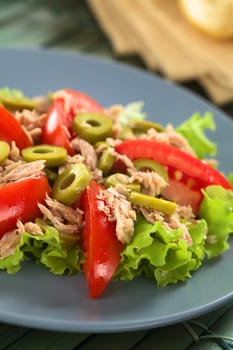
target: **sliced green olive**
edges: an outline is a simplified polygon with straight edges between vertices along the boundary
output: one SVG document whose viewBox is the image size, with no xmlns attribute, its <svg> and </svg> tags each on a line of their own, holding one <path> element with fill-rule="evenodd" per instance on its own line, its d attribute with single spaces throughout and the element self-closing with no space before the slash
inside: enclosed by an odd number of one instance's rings
<svg viewBox="0 0 233 350">
<path fill-rule="evenodd" d="M 114 187 L 118 184 L 120 184 L 124 186 L 128 189 L 135 191 L 140 192 L 141 188 L 140 184 L 136 183 L 127 183 L 129 176 L 118 173 L 116 173 L 109 176 L 104 179 L 104 184 L 106 187 L 110 187 L 110 186 Z M 122 181 L 122 176 L 124 176 L 125 180 L 125 182 Z"/>
<path fill-rule="evenodd" d="M 39 160 L 44 160 L 47 162 L 45 163 L 47 167 L 51 167 L 58 166 L 64 163 L 67 155 L 67 152 L 65 148 L 57 146 L 42 144 L 44 145 L 38 145 L 26 148 L 25 148 L 21 151 L 23 159 L 29 162 Z"/>
<path fill-rule="evenodd" d="M 54 169 L 52 168 L 45 167 L 45 170 L 44 168 L 47 177 L 49 181 L 53 182 L 57 179 L 58 175 L 57 170 L 55 167 Z"/>
<path fill-rule="evenodd" d="M 157 173 L 167 182 L 168 182 L 168 174 L 164 166 L 151 159 L 144 158 L 140 158 L 133 161 L 133 163 L 135 167 L 137 170 L 146 171 L 146 170 L 153 171 Z"/>
<path fill-rule="evenodd" d="M 125 140 L 130 139 L 135 137 L 135 136 L 132 130 L 129 126 L 123 126 L 121 131 L 120 132 L 118 136 L 120 139 Z"/>
<path fill-rule="evenodd" d="M 1 98 L 1 101 L 3 105 L 7 108 L 11 110 L 18 110 L 29 109 L 31 110 L 36 108 L 37 107 L 37 103 L 35 101 L 25 98 L 19 99 Z"/>
<path fill-rule="evenodd" d="M 150 129 L 154 129 L 159 132 L 163 131 L 164 129 L 162 125 L 157 123 L 146 120 L 134 120 L 130 125 L 132 129 L 136 132 L 142 133 L 145 132 Z"/>
<path fill-rule="evenodd" d="M 164 199 L 150 196 L 140 193 L 132 191 L 133 192 L 130 192 L 128 196 L 128 200 L 133 204 L 138 205 L 152 209 L 160 211 L 169 216 L 173 214 L 175 212 L 176 208 L 176 204 L 173 202 L 165 200 Z"/>
<path fill-rule="evenodd" d="M 101 171 L 102 170 L 104 176 L 108 176 L 111 171 L 114 164 L 115 159 L 113 155 L 110 153 L 108 149 L 105 149 L 101 155 L 98 162 L 98 167 Z"/>
<path fill-rule="evenodd" d="M 77 163 L 79 164 L 72 165 L 68 167 L 59 175 L 54 184 L 52 191 L 53 197 L 57 200 L 64 204 L 69 205 L 76 201 L 78 199 L 89 183 L 92 177 L 91 173 L 85 165 L 81 163 Z"/>
<path fill-rule="evenodd" d="M 104 140 L 112 135 L 112 122 L 110 118 L 104 115 L 95 113 L 84 113 L 77 115 L 74 119 L 73 124 L 73 128 L 77 135 L 84 139 L 92 144 L 94 144 L 100 141 Z"/>
<path fill-rule="evenodd" d="M 37 105 L 37 101 L 31 98 L 24 96 L 21 92 L 21 91 L 13 89 L 12 90 L 8 88 L 2 88 L 4 89 L 0 89 L 0 103 L 4 105 L 7 108 L 11 110 L 36 109 Z"/>
<path fill-rule="evenodd" d="M 4 141 L 0 141 L 0 164 L 4 162 L 8 157 L 10 152 L 10 148 L 9 144 Z"/>
</svg>

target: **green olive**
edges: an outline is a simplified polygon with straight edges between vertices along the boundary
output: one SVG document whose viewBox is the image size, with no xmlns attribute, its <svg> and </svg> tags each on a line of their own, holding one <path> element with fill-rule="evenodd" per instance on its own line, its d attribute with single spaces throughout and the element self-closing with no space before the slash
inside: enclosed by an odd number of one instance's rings
<svg viewBox="0 0 233 350">
<path fill-rule="evenodd" d="M 98 167 L 101 171 L 102 170 L 104 176 L 108 176 L 111 171 L 114 164 L 115 159 L 113 155 L 110 153 L 108 149 L 105 149 L 101 155 L 98 162 Z"/>
<path fill-rule="evenodd" d="M 116 173 L 109 176 L 104 179 L 104 184 L 106 187 L 110 187 L 110 186 L 114 187 L 118 184 L 120 184 L 124 186 L 128 189 L 135 191 L 140 192 L 141 188 L 140 184 L 136 183 L 127 183 L 127 181 L 129 178 L 129 176 L 120 173 Z M 125 182 L 122 181 L 122 176 L 124 176 L 125 180 Z"/>
<path fill-rule="evenodd" d="M 51 168 L 45 167 L 45 173 L 49 181 L 54 182 L 57 178 L 58 177 L 57 168 L 53 168 L 55 169 Z"/>
<path fill-rule="evenodd" d="M 168 182 L 168 174 L 164 166 L 151 159 L 144 158 L 140 158 L 133 161 L 133 163 L 136 169 L 139 170 L 143 171 L 147 170 L 156 172 L 157 173 L 167 182 Z"/>
<path fill-rule="evenodd" d="M 0 164 L 2 164 L 8 157 L 10 152 L 10 148 L 9 144 L 4 141 L 0 141 Z"/>
<path fill-rule="evenodd" d="M 104 140 L 112 135 L 112 122 L 110 118 L 104 115 L 95 113 L 81 113 L 83 114 L 78 114 L 74 119 L 73 124 L 73 128 L 77 135 L 84 139 L 92 144 L 94 144 L 100 141 Z"/>
<path fill-rule="evenodd" d="M 125 140 L 130 139 L 135 137 L 135 136 L 132 130 L 129 126 L 123 126 L 121 131 L 120 132 L 118 136 L 120 139 Z"/>
<path fill-rule="evenodd" d="M 64 204 L 69 205 L 73 203 L 78 199 L 89 183 L 92 177 L 91 173 L 85 165 L 81 163 L 77 163 L 79 164 L 72 165 L 68 167 L 59 175 L 54 184 L 52 191 L 53 197 L 57 200 Z"/>
<path fill-rule="evenodd" d="M 7 108 L 11 110 L 16 110 L 31 109 L 36 109 L 37 105 L 38 104 L 36 100 L 32 98 L 24 96 L 20 90 L 14 89 L 10 89 L 7 87 L 5 87 L 0 89 L 0 104 L 4 105 Z"/>
<path fill-rule="evenodd" d="M 35 109 L 37 106 L 36 102 L 32 100 L 26 98 L 17 100 L 18 99 L 13 100 L 6 98 L 1 98 L 1 101 L 4 106 L 11 110 L 16 110 L 31 109 Z"/>
<path fill-rule="evenodd" d="M 65 148 L 57 146 L 42 144 L 44 145 L 38 145 L 26 148 L 23 149 L 21 153 L 24 160 L 29 162 L 39 160 L 43 160 L 47 161 L 45 163 L 47 167 L 51 167 L 58 166 L 64 163 L 67 155 L 67 152 Z"/>
<path fill-rule="evenodd" d="M 133 204 L 138 205 L 152 209 L 160 211 L 169 216 L 173 214 L 175 212 L 176 208 L 176 204 L 173 202 L 165 200 L 164 199 L 150 196 L 140 193 L 132 191 L 133 192 L 130 192 L 128 196 L 128 200 Z"/>
<path fill-rule="evenodd" d="M 131 123 L 130 122 L 130 127 L 136 132 L 142 133 L 147 131 L 147 130 L 151 129 L 151 128 L 156 130 L 156 131 L 160 132 L 164 130 L 163 126 L 157 123 L 152 122 L 147 120 L 136 120 Z"/>
</svg>

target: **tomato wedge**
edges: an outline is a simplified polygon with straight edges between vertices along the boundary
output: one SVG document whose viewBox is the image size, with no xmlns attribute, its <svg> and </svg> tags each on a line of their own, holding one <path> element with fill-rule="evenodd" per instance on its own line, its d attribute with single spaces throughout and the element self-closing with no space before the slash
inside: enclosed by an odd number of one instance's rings
<svg viewBox="0 0 233 350">
<path fill-rule="evenodd" d="M 17 182 L 6 184 L 0 187 L 0 237 L 2 237 L 5 233 L 15 229 L 17 220 L 21 220 L 23 223 L 34 219 L 41 214 L 37 204 L 45 202 L 46 194 L 50 194 L 50 187 L 46 176 L 44 175 L 34 177 L 26 178 Z"/>
<path fill-rule="evenodd" d="M 80 112 L 84 111 L 85 112 L 90 112 L 101 113 L 105 110 L 104 109 L 99 103 L 89 96 L 82 92 L 66 88 L 58 91 L 54 93 L 55 100 L 57 98 L 62 98 L 65 100 L 66 104 L 66 112 L 69 117 L 70 115 L 70 122 L 71 122 L 74 116 Z"/>
<path fill-rule="evenodd" d="M 49 109 L 47 113 L 46 119 L 42 129 L 41 144 L 49 144 L 64 147 L 70 155 L 74 155 L 74 151 L 71 146 L 68 134 L 68 130 L 69 125 L 65 113 L 65 101 L 61 98 L 57 98 L 52 104 Z"/>
<path fill-rule="evenodd" d="M 233 189 L 232 185 L 228 181 L 222 174 L 207 163 L 179 149 L 167 144 L 156 141 L 141 139 L 135 140 L 127 140 L 115 146 L 115 150 L 119 153 L 127 156 L 132 160 L 143 158 L 147 158 L 152 159 L 167 167 L 169 178 L 169 186 L 165 189 L 163 193 L 166 198 L 175 201 L 179 204 L 184 205 L 190 204 L 193 208 L 194 212 L 197 213 L 202 198 L 201 189 L 211 185 L 220 185 L 227 189 Z M 180 180 L 175 178 L 177 171 L 179 172 Z"/>
<path fill-rule="evenodd" d="M 1 105 L 0 106 L 0 140 L 4 141 L 10 144 L 11 144 L 12 141 L 15 141 L 16 145 L 20 150 L 24 148 L 32 146 L 32 141 L 30 137 L 23 128 L 20 124 L 14 117 L 6 108 Z"/>
<path fill-rule="evenodd" d="M 103 107 L 90 97 L 80 92 L 74 90 L 68 89 L 63 89 L 65 90 L 60 90 L 54 93 L 54 101 L 50 107 L 46 117 L 46 119 L 42 129 L 41 143 L 46 144 L 50 144 L 58 146 L 64 147 L 70 155 L 74 155 L 75 152 L 71 146 L 70 142 L 73 136 L 72 125 L 73 119 L 77 113 L 85 111 L 86 112 L 103 112 Z"/>
<path fill-rule="evenodd" d="M 90 298 L 96 298 L 100 296 L 106 288 L 115 272 L 120 262 L 120 255 L 123 249 L 123 244 L 117 239 L 115 231 L 115 223 L 109 221 L 106 215 L 98 209 L 98 206 L 100 201 L 97 197 L 100 190 L 103 187 L 95 181 L 93 179 L 83 193 L 81 198 L 82 208 L 84 210 L 85 220 L 85 225 L 81 237 L 82 247 L 85 253 L 85 262 L 83 267 L 89 291 Z"/>
<path fill-rule="evenodd" d="M 185 184 L 174 179 L 170 178 L 168 186 L 165 187 L 162 191 L 162 196 L 168 200 L 170 200 L 177 203 L 182 206 L 186 206 L 190 205 L 192 208 L 193 212 L 197 215 L 198 213 L 200 204 L 203 198 L 203 196 L 201 192 L 192 188 L 189 187 Z"/>
<path fill-rule="evenodd" d="M 115 150 L 119 153 L 127 155 L 131 160 L 142 158 L 147 158 L 152 159 L 166 166 L 171 167 L 180 171 L 188 176 L 193 179 L 195 179 L 200 183 L 200 187 L 205 187 L 209 185 L 220 185 L 227 189 L 233 189 L 232 185 L 228 181 L 221 173 L 212 167 L 207 163 L 177 148 L 167 144 L 160 142 L 148 140 L 140 139 L 134 139 L 132 140 L 125 141 L 115 146 Z"/>
</svg>

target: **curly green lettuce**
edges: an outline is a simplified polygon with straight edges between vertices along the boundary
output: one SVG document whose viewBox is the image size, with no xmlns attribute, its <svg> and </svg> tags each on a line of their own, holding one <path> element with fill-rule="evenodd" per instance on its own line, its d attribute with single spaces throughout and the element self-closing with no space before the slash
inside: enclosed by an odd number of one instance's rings
<svg viewBox="0 0 233 350">
<path fill-rule="evenodd" d="M 184 136 L 188 141 L 195 153 L 198 158 L 202 159 L 207 156 L 215 156 L 217 152 L 217 144 L 213 142 L 207 137 L 205 133 L 206 129 L 209 129 L 213 131 L 217 128 L 216 127 L 212 113 L 206 112 L 203 116 L 198 113 L 193 114 L 190 118 L 186 120 L 180 125 L 176 129 L 176 131 Z"/>
<path fill-rule="evenodd" d="M 55 228 L 51 226 L 47 226 L 43 235 L 34 235 L 27 232 L 21 233 L 20 240 L 13 254 L 9 256 L 0 259 L 0 269 L 6 269 L 9 274 L 13 274 L 20 270 L 24 261 L 30 259 L 35 260 L 37 264 L 41 264 L 49 269 L 52 273 L 60 275 L 65 273 L 74 274 L 81 271 L 81 264 L 83 261 L 83 254 L 78 244 L 78 239 L 74 237 L 68 239 L 61 236 Z"/>
<path fill-rule="evenodd" d="M 183 229 L 168 229 L 159 221 L 152 224 L 148 223 L 143 217 L 139 216 L 135 224 L 135 232 L 132 240 L 122 253 L 121 263 L 116 273 L 115 277 L 124 280 L 132 280 L 135 276 L 144 275 L 148 277 L 154 276 L 156 281 L 159 286 L 165 286 L 170 283 L 175 283 L 179 281 L 183 281 L 187 278 L 192 276 L 190 272 L 200 267 L 205 256 L 204 249 L 204 245 L 207 229 L 206 223 L 203 219 L 195 225 L 188 225 L 187 227 L 194 243 L 189 247 L 187 243 L 182 237 Z"/>
<path fill-rule="evenodd" d="M 205 250 L 209 258 L 211 258 L 219 255 L 229 248 L 228 237 L 233 231 L 233 191 L 225 189 L 222 187 L 217 185 L 213 185 L 207 187 L 203 192 L 204 198 L 201 204 L 199 213 L 202 218 L 207 222 L 208 228 L 208 234 L 205 246 Z"/>
</svg>

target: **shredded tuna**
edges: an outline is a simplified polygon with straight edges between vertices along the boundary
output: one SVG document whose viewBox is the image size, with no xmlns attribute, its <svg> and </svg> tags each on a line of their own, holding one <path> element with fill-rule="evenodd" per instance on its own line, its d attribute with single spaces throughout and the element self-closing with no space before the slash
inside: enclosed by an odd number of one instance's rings
<svg viewBox="0 0 233 350">
<path fill-rule="evenodd" d="M 44 234 L 40 226 L 35 223 L 31 222 L 27 222 L 24 224 L 20 221 L 18 219 L 17 225 L 18 229 L 18 233 L 20 234 L 24 232 L 27 232 L 33 235 L 38 236 L 42 236 Z"/>
<path fill-rule="evenodd" d="M 158 174 L 152 171 L 138 171 L 134 169 L 128 169 L 128 173 L 129 172 L 131 176 L 129 180 L 129 183 L 134 183 L 134 182 L 138 183 L 142 185 L 142 189 L 141 190 L 143 193 L 154 197 L 160 193 L 162 188 L 166 187 L 166 181 Z"/>
<path fill-rule="evenodd" d="M 12 161 L 7 162 L 5 167 L 0 170 L 2 170 L 0 174 L 0 184 L 4 184 L 6 183 L 18 181 L 29 177 L 36 176 L 40 175 L 42 172 L 45 166 L 45 161 L 43 160 L 37 160 L 39 161 L 29 162 L 29 163 L 21 161 L 15 162 L 10 162 Z"/>
<path fill-rule="evenodd" d="M 15 117 L 29 134 L 31 138 L 35 141 L 38 141 L 39 137 L 41 134 L 41 129 L 44 123 L 47 114 L 43 114 L 39 115 L 34 109 L 33 111 L 24 109 L 22 112 L 16 111 L 15 116 Z"/>
<path fill-rule="evenodd" d="M 77 208 L 76 210 L 61 203 L 47 196 L 46 201 L 46 205 L 38 204 L 40 210 L 43 215 L 45 220 L 47 220 L 59 231 L 65 234 L 76 235 L 80 232 L 83 224 L 83 212 Z"/>
<path fill-rule="evenodd" d="M 74 156 L 70 156 L 68 155 L 66 156 L 66 160 L 64 164 L 59 167 L 58 172 L 59 174 L 63 172 L 66 168 L 72 165 L 80 163 L 84 163 L 84 157 L 79 154 L 75 154 Z"/>
<path fill-rule="evenodd" d="M 21 158 L 20 151 L 18 147 L 16 145 L 15 141 L 12 141 L 11 146 L 9 157 L 9 159 L 15 162 L 19 161 Z"/>
<path fill-rule="evenodd" d="M 136 213 L 132 207 L 131 203 L 121 194 L 111 187 L 106 190 L 101 190 L 98 195 L 99 203 L 98 209 L 104 212 L 108 218 L 109 221 L 116 221 L 116 233 L 118 240 L 125 244 L 129 243 L 133 235 L 134 231 L 134 222 L 136 219 Z"/>
<path fill-rule="evenodd" d="M 177 205 L 177 210 L 176 208 L 177 213 L 179 216 L 180 217 L 191 223 L 193 223 L 197 221 L 194 214 L 191 206 L 181 206 Z"/>
<path fill-rule="evenodd" d="M 114 157 L 116 161 L 121 161 L 126 167 L 127 168 L 134 168 L 133 162 L 125 155 L 117 153 L 113 148 L 109 150 L 109 154 L 110 154 Z"/>
<path fill-rule="evenodd" d="M 148 130 L 146 134 L 141 135 L 140 138 L 141 138 L 158 141 L 158 142 L 162 142 L 173 146 L 180 149 L 185 152 L 195 156 L 195 154 L 188 142 L 181 134 L 177 133 L 171 125 L 168 125 L 164 131 L 163 132 L 159 132 L 154 129 L 153 128 Z"/>
<path fill-rule="evenodd" d="M 182 228 L 183 231 L 181 236 L 180 238 L 186 241 L 187 245 L 190 246 L 193 244 L 192 239 L 186 226 L 186 225 L 181 222 L 179 217 L 176 213 L 174 214 L 168 218 L 167 222 L 165 222 L 165 227 L 167 224 L 169 228 L 172 229 L 177 229 Z"/>
<path fill-rule="evenodd" d="M 162 222 L 164 221 L 164 217 L 161 212 L 148 208 L 141 206 L 137 206 L 136 209 L 139 213 L 141 213 L 144 217 L 149 223 L 153 224 L 157 221 L 161 221 Z"/>
<path fill-rule="evenodd" d="M 176 211 L 173 215 L 169 216 L 164 215 L 160 212 L 156 210 L 151 209 L 140 206 L 136 206 L 136 210 L 142 214 L 149 223 L 153 224 L 157 221 L 159 221 L 167 228 L 172 230 L 182 228 L 183 232 L 180 238 L 186 241 L 188 246 L 191 246 L 193 242 L 188 230 L 185 224 L 182 223 L 181 218 L 183 219 L 185 218 L 191 223 L 196 223 L 199 221 L 194 219 L 194 216 L 192 212 L 189 207 L 181 207 L 177 206 L 177 210 Z"/>
<path fill-rule="evenodd" d="M 105 114 L 114 122 L 112 123 L 117 123 L 119 114 L 123 111 L 124 107 L 124 106 L 120 104 L 115 104 L 117 105 L 113 105 L 106 109 L 105 110 Z"/>
<path fill-rule="evenodd" d="M 5 233 L 1 239 L 0 240 L 0 258 L 4 258 L 11 255 L 15 252 L 17 246 L 20 241 L 20 236 L 17 229 L 14 230 L 6 233 Z"/>
<path fill-rule="evenodd" d="M 123 131 L 123 127 L 118 123 L 118 118 L 119 114 L 123 111 L 124 108 L 123 105 L 117 104 L 119 105 L 114 105 L 105 110 L 105 114 L 111 119 L 113 123 L 112 128 L 112 133 L 114 138 L 117 139 L 122 132 Z"/>
<path fill-rule="evenodd" d="M 123 140 L 111 138 L 107 138 L 106 141 L 107 145 L 113 148 L 117 145 L 123 142 L 121 141 Z"/>
<path fill-rule="evenodd" d="M 17 222 L 17 228 L 11 231 L 4 234 L 0 240 L 0 258 L 4 258 L 13 254 L 15 251 L 20 241 L 21 234 L 24 232 L 27 232 L 31 234 L 36 236 L 40 236 L 44 234 L 40 227 L 36 224 L 32 222 L 26 222 L 24 225 L 19 219 Z"/>
<path fill-rule="evenodd" d="M 82 139 L 76 138 L 72 140 L 71 144 L 74 149 L 79 152 L 84 159 L 84 162 L 87 167 L 91 170 L 96 170 L 98 161 L 97 156 L 94 148 L 91 144 L 84 140 Z"/>
<path fill-rule="evenodd" d="M 47 96 L 38 96 L 34 98 L 35 101 L 37 105 L 36 109 L 37 113 L 42 114 L 42 113 L 46 113 L 48 110 L 51 104 L 52 100 Z"/>
</svg>

